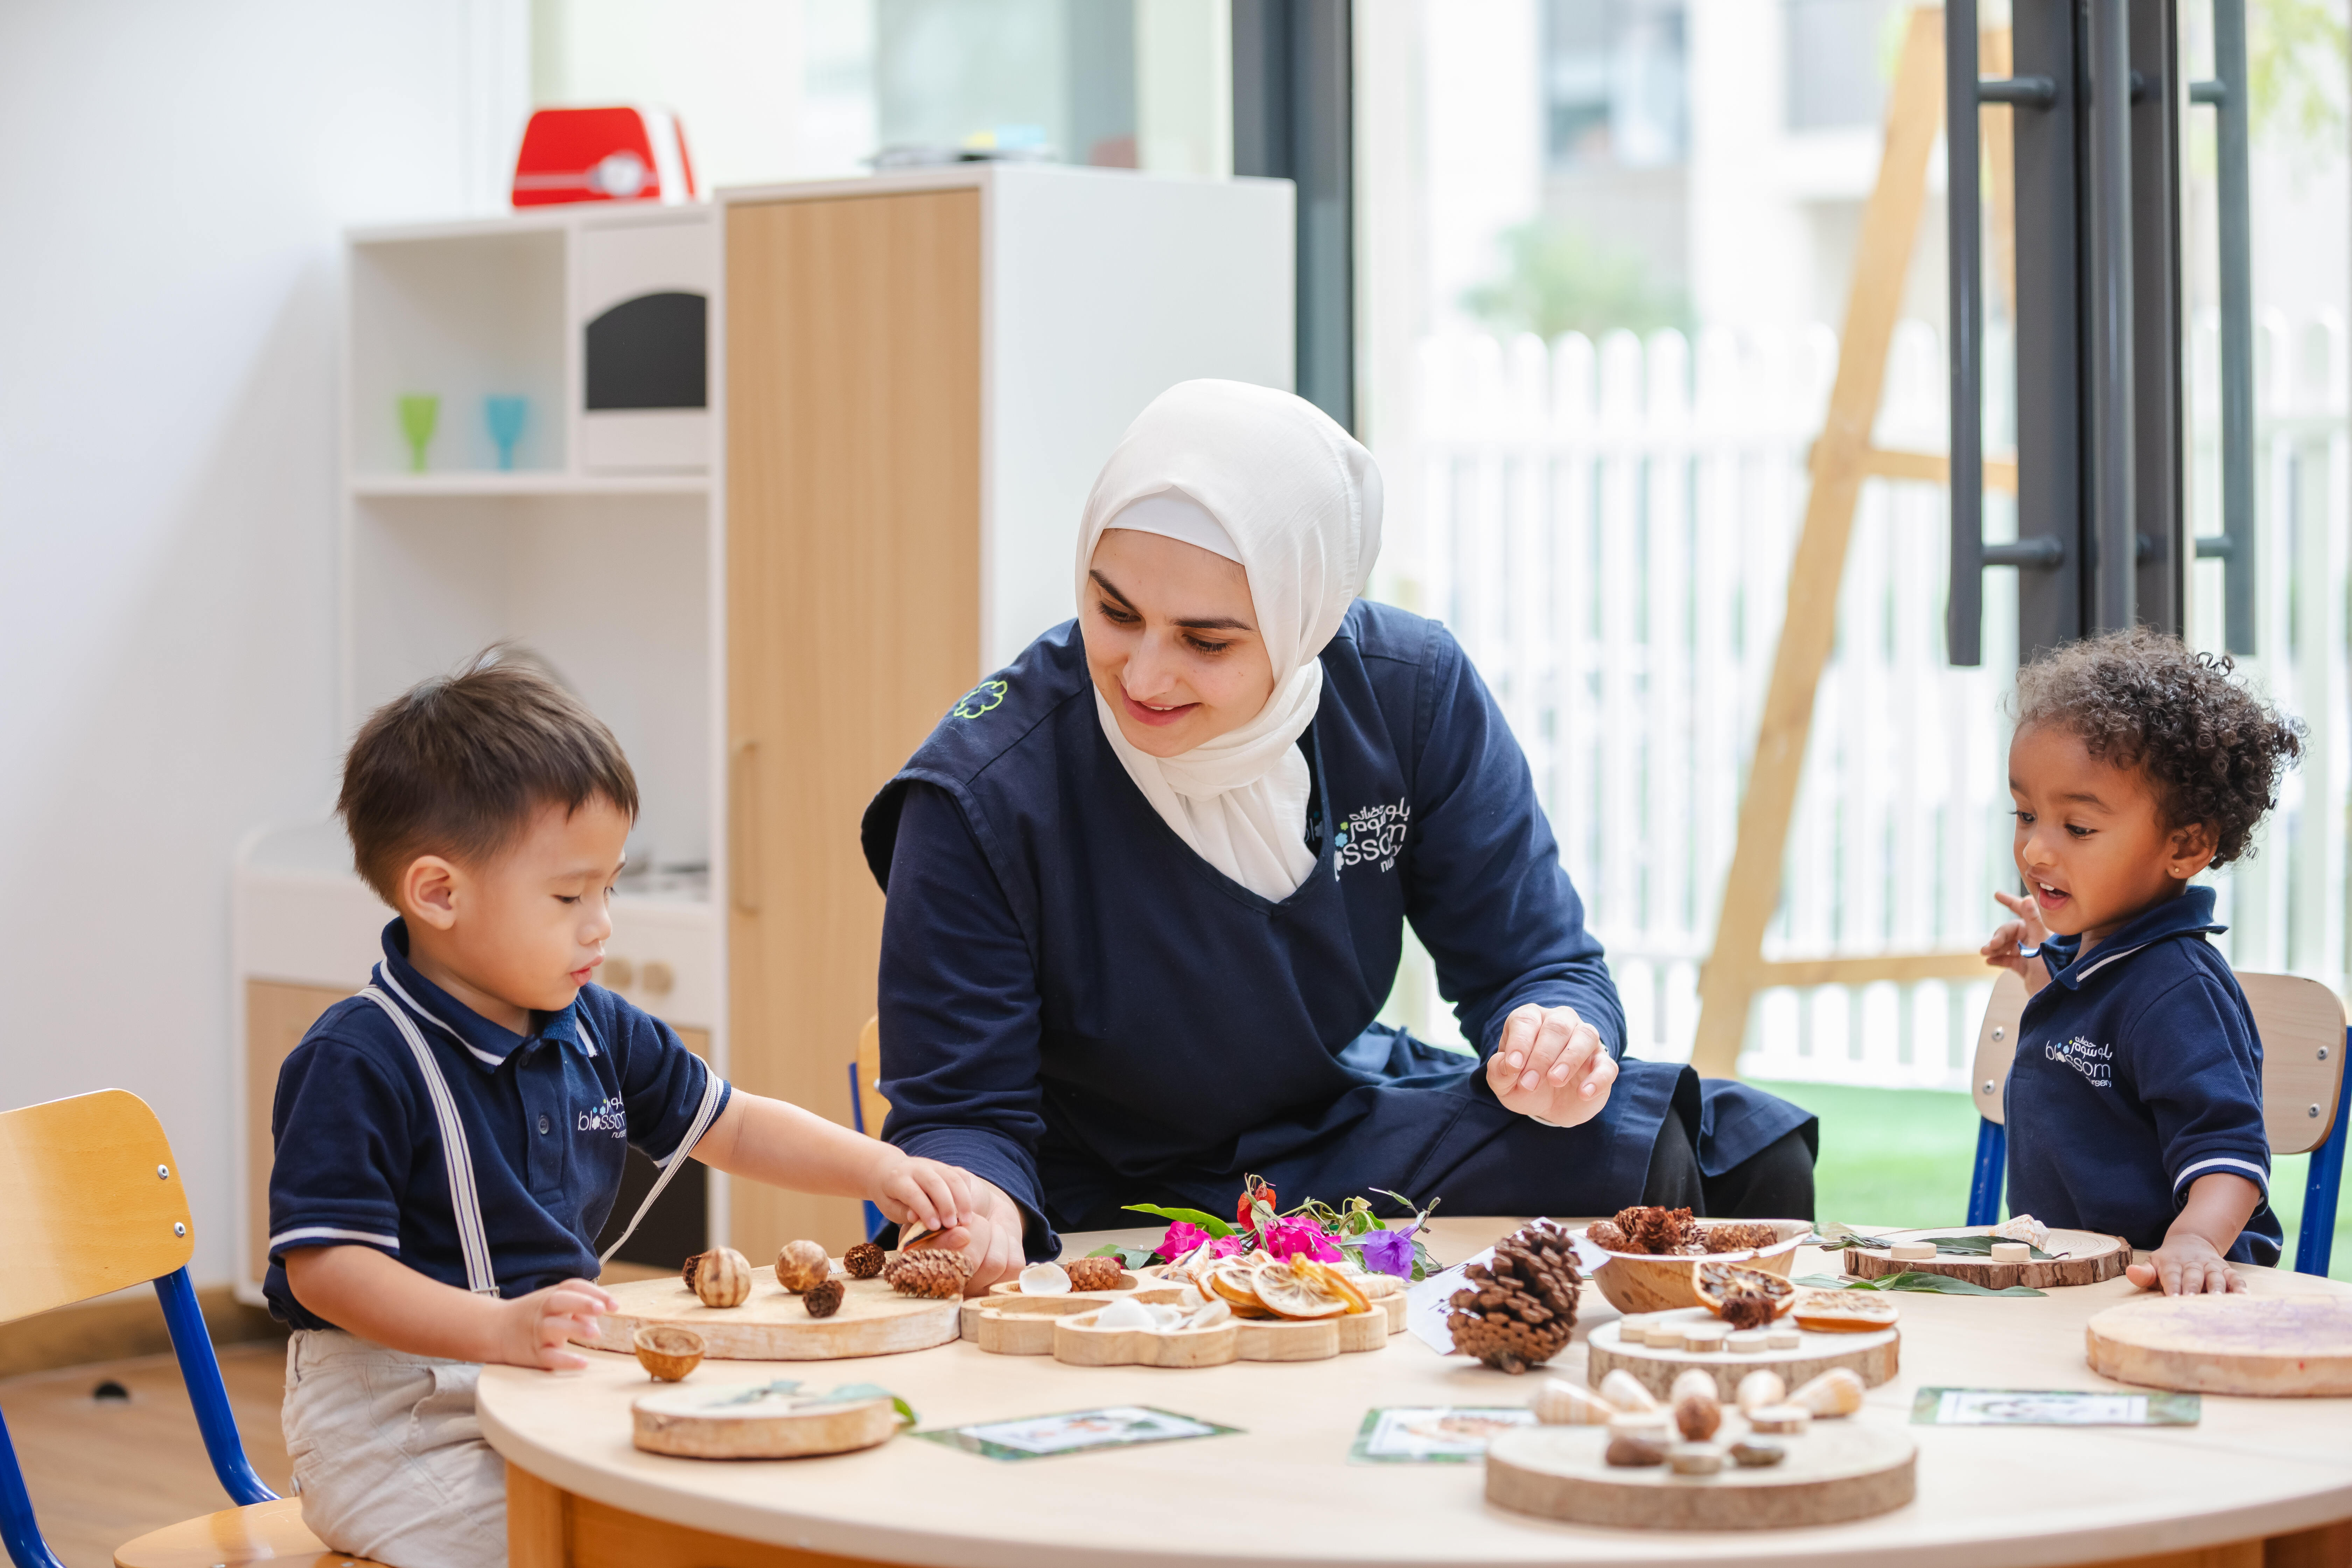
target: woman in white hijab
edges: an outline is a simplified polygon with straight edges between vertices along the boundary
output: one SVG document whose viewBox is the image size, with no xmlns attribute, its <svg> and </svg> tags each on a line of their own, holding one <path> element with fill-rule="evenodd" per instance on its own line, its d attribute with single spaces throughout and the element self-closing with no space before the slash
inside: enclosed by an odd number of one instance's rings
<svg viewBox="0 0 2352 1568">
<path fill-rule="evenodd" d="M 1059 1247 L 1052 1230 L 1122 1225 L 1121 1205 L 1148 1201 L 1227 1211 L 1247 1173 L 1264 1174 L 1291 1202 L 1391 1190 L 1468 1213 L 1607 1213 L 1639 1201 L 1723 1213 L 1811 1216 L 1812 1120 L 1791 1105 L 1736 1084 L 1702 1090 L 1686 1068 L 1624 1060 L 1622 1013 L 1507 723 L 1458 647 L 1439 624 L 1361 599 L 1380 543 L 1382 485 L 1369 453 L 1303 399 L 1236 382 L 1196 381 L 1171 387 L 1139 416 L 1097 479 L 1078 533 L 1077 620 L 1056 628 L 960 701 L 866 813 L 866 853 L 889 896 L 879 988 L 888 1139 L 978 1175 L 982 1209 L 937 1239 L 971 1255 L 976 1289 Z M 1476 1060 L 1374 1022 L 1395 975 L 1407 921 L 1431 953 Z"/>
</svg>

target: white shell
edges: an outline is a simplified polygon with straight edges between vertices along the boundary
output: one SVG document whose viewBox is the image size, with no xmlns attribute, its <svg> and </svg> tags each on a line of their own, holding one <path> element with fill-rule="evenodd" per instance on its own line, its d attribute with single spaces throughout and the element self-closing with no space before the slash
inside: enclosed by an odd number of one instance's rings
<svg viewBox="0 0 2352 1568">
<path fill-rule="evenodd" d="M 1807 1410 L 1815 1416 L 1827 1417 L 1849 1415 L 1861 1409 L 1864 1399 L 1864 1386 L 1859 1376 L 1849 1369 L 1834 1368 L 1803 1384 L 1789 1396 L 1789 1403 Z"/>
<path fill-rule="evenodd" d="M 1547 1378 L 1528 1401 L 1539 1422 L 1547 1425 L 1606 1426 L 1617 1413 L 1614 1407 L 1586 1389 L 1559 1378 Z"/>
<path fill-rule="evenodd" d="M 1233 1319 L 1234 1315 L 1231 1305 L 1221 1299 L 1200 1305 L 1192 1310 L 1183 1326 L 1190 1329 L 1204 1329 L 1217 1326 Z"/>
<path fill-rule="evenodd" d="M 1996 1226 L 1990 1231 L 1993 1236 L 2011 1240 L 2025 1242 L 2033 1247 L 2046 1250 L 2051 1229 L 2030 1215 L 2020 1215 Z"/>
<path fill-rule="evenodd" d="M 1188 1312 L 1197 1311 L 1208 1303 L 1208 1299 L 1195 1287 L 1188 1284 L 1181 1291 L 1176 1305 Z"/>
<path fill-rule="evenodd" d="M 1608 1373 L 1600 1387 L 1601 1396 L 1622 1413 L 1648 1413 L 1659 1410 L 1658 1402 L 1644 1385 L 1628 1371 L 1620 1368 Z"/>
<path fill-rule="evenodd" d="M 1100 1309 L 1095 1317 L 1095 1326 L 1105 1329 L 1152 1331 L 1158 1326 L 1153 1314 L 1142 1304 L 1129 1298 L 1122 1298 Z"/>
<path fill-rule="evenodd" d="M 1156 1326 L 1161 1332 L 1183 1328 L 1187 1314 L 1182 1307 L 1175 1304 L 1158 1304 L 1146 1307 L 1155 1320 Z"/>
<path fill-rule="evenodd" d="M 1069 1274 L 1060 1266 L 1051 1261 L 1031 1265 L 1024 1268 L 1019 1277 L 1019 1285 L 1022 1294 L 1042 1296 L 1068 1294 L 1072 1289 Z"/>
<path fill-rule="evenodd" d="M 1768 1369 L 1750 1373 L 1740 1381 L 1737 1389 L 1737 1404 L 1743 1414 L 1751 1414 L 1759 1408 L 1781 1404 L 1786 1394 L 1786 1384 L 1779 1373 Z"/>
<path fill-rule="evenodd" d="M 1696 1393 L 1711 1399 L 1717 1399 L 1717 1384 L 1713 1373 L 1696 1368 L 1683 1371 L 1673 1382 L 1669 1394 L 1669 1403 L 1677 1402 L 1686 1394 Z"/>
</svg>

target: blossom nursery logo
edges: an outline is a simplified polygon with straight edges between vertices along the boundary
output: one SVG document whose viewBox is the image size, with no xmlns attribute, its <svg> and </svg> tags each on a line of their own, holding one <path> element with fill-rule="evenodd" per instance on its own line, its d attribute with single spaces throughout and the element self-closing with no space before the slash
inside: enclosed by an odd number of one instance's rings
<svg viewBox="0 0 2352 1568">
<path fill-rule="evenodd" d="M 625 1104 L 623 1099 L 617 1095 L 609 1097 L 593 1110 L 581 1112 L 577 1119 L 577 1131 L 582 1132 L 606 1131 L 614 1139 L 625 1139 L 626 1131 Z"/>
<path fill-rule="evenodd" d="M 1334 837 L 1335 872 L 1349 866 L 1377 862 L 1381 872 L 1391 871 L 1406 840 L 1411 813 L 1410 804 L 1402 798 L 1394 803 L 1361 807 L 1345 817 Z"/>
<path fill-rule="evenodd" d="M 977 720 L 1002 704 L 1009 689 L 1009 683 L 1001 679 L 990 679 L 982 682 L 962 697 L 949 711 L 949 717 L 968 720 Z"/>
<path fill-rule="evenodd" d="M 2063 1044 L 2046 1044 L 2044 1049 L 2047 1059 L 2063 1063 L 2074 1068 L 2095 1089 L 2112 1088 L 2110 1047 L 2095 1043 L 2077 1036 Z"/>
</svg>

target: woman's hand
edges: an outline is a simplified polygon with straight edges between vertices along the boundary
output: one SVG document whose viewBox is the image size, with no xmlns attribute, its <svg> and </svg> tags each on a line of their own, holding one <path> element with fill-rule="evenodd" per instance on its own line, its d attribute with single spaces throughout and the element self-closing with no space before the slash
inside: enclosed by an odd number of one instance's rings
<svg viewBox="0 0 2352 1568">
<path fill-rule="evenodd" d="M 924 1236 L 917 1246 L 960 1252 L 971 1267 L 965 1284 L 967 1295 L 981 1295 L 995 1283 L 1016 1277 L 1026 1263 L 1023 1241 L 1025 1223 L 1019 1206 L 991 1183 L 957 1168 L 941 1167 L 951 1170 L 966 1183 L 971 1201 L 960 1206 L 961 1220 L 939 1234 Z"/>
<path fill-rule="evenodd" d="M 1504 1107 L 1553 1126 L 1570 1127 L 1592 1119 L 1606 1106 L 1609 1089 L 1618 1073 L 1617 1064 L 1602 1045 L 1596 1029 L 1569 1006 L 1545 1007 L 1529 1003 L 1513 1011 L 1486 1068 L 1488 1083 Z"/>
<path fill-rule="evenodd" d="M 2037 949 L 2050 935 L 2039 916 L 2038 906 L 2031 899 L 1996 890 L 1993 897 L 2020 918 L 2001 925 L 1980 951 L 1990 966 L 2006 968 L 2019 974 L 2024 982 L 2029 996 L 2039 992 L 2049 980 L 2049 970 L 2037 952 L 2027 955 L 2022 949 Z"/>
</svg>

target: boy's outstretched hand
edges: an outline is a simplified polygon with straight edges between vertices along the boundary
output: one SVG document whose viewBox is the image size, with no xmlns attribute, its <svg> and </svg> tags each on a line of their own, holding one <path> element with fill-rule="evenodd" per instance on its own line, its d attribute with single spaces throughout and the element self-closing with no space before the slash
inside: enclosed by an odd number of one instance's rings
<svg viewBox="0 0 2352 1568">
<path fill-rule="evenodd" d="M 616 1310 L 614 1300 L 596 1284 L 574 1278 L 502 1303 L 502 1320 L 495 1360 L 509 1364 L 550 1370 L 580 1369 L 589 1364 L 585 1357 L 568 1347 L 572 1339 L 594 1340 L 598 1332 L 597 1315 Z"/>
<path fill-rule="evenodd" d="M 887 1144 L 879 1146 L 878 1166 L 868 1195 L 890 1220 L 903 1226 L 912 1222 L 928 1232 L 950 1230 L 976 1213 L 974 1179 L 961 1168 L 929 1159 L 908 1156 Z"/>
<path fill-rule="evenodd" d="M 2142 1289 L 2160 1289 L 2165 1295 L 2245 1292 L 2249 1287 L 2205 1237 L 2192 1234 L 2175 1233 L 2145 1262 L 2135 1261 L 2126 1268 L 2126 1279 Z"/>
<path fill-rule="evenodd" d="M 2049 980 L 2049 970 L 2037 952 L 2030 957 L 2021 949 L 2038 949 L 2050 934 L 2040 918 L 2038 907 L 2032 899 L 1996 890 L 1992 896 L 2019 918 L 2002 924 L 1980 951 L 1989 965 L 2013 970 L 2024 981 L 2029 996 L 2038 993 Z"/>
<path fill-rule="evenodd" d="M 1507 1109 L 1553 1126 L 1570 1127 L 1591 1120 L 1606 1106 L 1610 1089 L 1618 1074 L 1617 1063 L 1602 1044 L 1596 1029 L 1568 1006 L 1545 1007 L 1531 1002 L 1514 1010 L 1486 1066 L 1487 1081 L 1499 1100 Z"/>
</svg>

